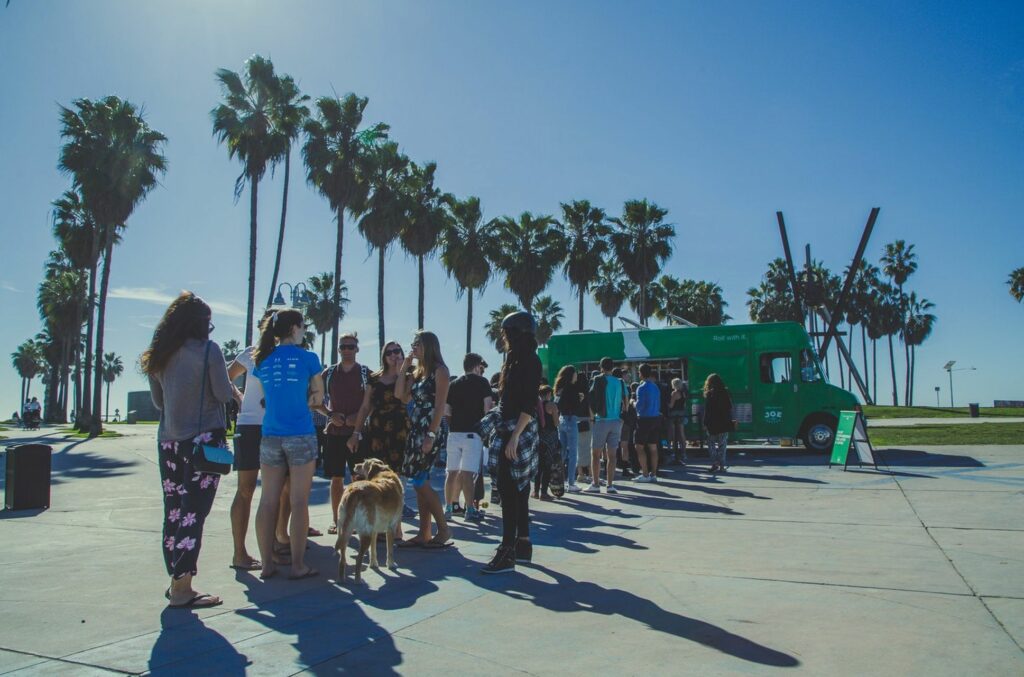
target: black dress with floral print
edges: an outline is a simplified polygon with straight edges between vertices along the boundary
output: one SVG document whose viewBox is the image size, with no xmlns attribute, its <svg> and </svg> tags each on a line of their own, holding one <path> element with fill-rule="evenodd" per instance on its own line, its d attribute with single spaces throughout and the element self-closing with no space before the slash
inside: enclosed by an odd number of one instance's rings
<svg viewBox="0 0 1024 677">
<path fill-rule="evenodd" d="M 372 410 L 364 430 L 364 444 L 366 457 L 378 458 L 386 463 L 394 472 L 399 473 L 402 468 L 408 432 L 408 421 L 405 404 L 395 396 L 395 381 L 384 383 L 378 375 L 371 375 L 367 383 L 371 389 L 371 402 Z"/>
<path fill-rule="evenodd" d="M 411 393 L 412 397 L 409 408 L 410 429 L 407 441 L 402 475 L 411 478 L 430 468 L 434 463 L 442 449 L 446 447 L 448 432 L 447 422 L 443 420 L 432 447 L 425 455 L 422 449 L 422 445 L 427 436 L 435 411 L 436 382 L 433 374 L 412 384 Z"/>
</svg>

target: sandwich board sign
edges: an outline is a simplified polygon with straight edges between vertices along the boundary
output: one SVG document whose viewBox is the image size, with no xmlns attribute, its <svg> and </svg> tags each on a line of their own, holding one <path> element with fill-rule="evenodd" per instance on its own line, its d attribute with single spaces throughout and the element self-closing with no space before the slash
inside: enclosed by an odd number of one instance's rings
<svg viewBox="0 0 1024 677">
<path fill-rule="evenodd" d="M 868 439 L 865 420 L 862 413 L 854 411 L 841 411 L 830 459 L 829 466 L 842 464 L 845 469 L 848 465 L 848 456 L 852 446 L 857 456 L 859 466 L 865 463 L 873 465 L 877 470 L 877 463 L 874 458 L 872 448 Z"/>
</svg>

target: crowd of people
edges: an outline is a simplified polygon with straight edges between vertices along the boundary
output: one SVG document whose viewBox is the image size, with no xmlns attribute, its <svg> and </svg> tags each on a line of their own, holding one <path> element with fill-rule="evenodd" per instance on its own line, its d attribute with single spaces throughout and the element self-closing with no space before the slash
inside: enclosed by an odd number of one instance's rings
<svg viewBox="0 0 1024 677">
<path fill-rule="evenodd" d="M 270 579 L 288 565 L 290 580 L 316 576 L 319 572 L 304 561 L 308 537 L 322 534 L 309 524 L 309 497 L 318 465 L 330 483 L 331 534 L 337 533 L 338 509 L 347 479 L 357 480 L 354 467 L 367 458 L 378 458 L 409 482 L 417 500 L 418 530 L 405 539 L 400 521 L 394 535 L 399 548 L 445 549 L 453 545 L 450 521 L 457 515 L 468 523 L 481 523 L 489 476 L 491 505 L 500 506 L 503 538 L 483 573 L 507 573 L 532 560 L 529 499 L 552 500 L 568 492 L 616 494 L 616 470 L 640 483 L 657 481 L 661 455 L 686 463 L 687 386 L 677 377 L 668 388 L 656 382 L 650 365 L 639 366 L 639 383 L 627 384 L 610 358 L 601 359 L 600 370 L 588 376 L 572 366 L 562 367 L 551 386 L 543 377 L 533 315 L 519 311 L 506 316 L 500 326 L 504 363 L 489 381 L 484 375 L 489 365 L 475 352 L 464 356 L 461 375 L 452 377 L 436 334 L 420 329 L 406 350 L 398 341 L 385 342 L 376 370 L 359 362 L 359 336 L 347 332 L 339 338 L 340 361 L 325 368 L 316 354 L 302 346 L 307 325 L 301 311 L 289 308 L 269 309 L 260 322 L 259 340 L 228 363 L 210 335 L 213 329 L 211 308 L 192 292 L 183 292 L 166 310 L 140 363 L 149 380 L 153 401 L 161 411 L 157 445 L 164 500 L 163 552 L 170 583 L 165 595 L 173 608 L 220 605 L 221 598 L 193 589 L 204 526 L 223 472 L 229 443 L 224 407 L 233 401 L 238 407 L 231 462 L 238 477 L 230 512 L 234 547 L 231 566 Z M 728 392 L 718 375 L 710 375 L 705 384 L 701 418 L 712 455 L 712 472 L 725 471 L 726 440 L 734 425 Z M 245 545 L 259 475 L 263 475 L 255 519 L 258 558 Z M 447 470 L 442 497 L 429 482 L 436 466 Z"/>
</svg>

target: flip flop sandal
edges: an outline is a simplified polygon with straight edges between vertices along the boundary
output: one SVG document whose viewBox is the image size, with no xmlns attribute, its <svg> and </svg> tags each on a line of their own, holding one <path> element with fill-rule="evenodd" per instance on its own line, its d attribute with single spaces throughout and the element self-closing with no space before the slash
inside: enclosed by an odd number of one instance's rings
<svg viewBox="0 0 1024 677">
<path fill-rule="evenodd" d="M 248 564 L 238 565 L 233 564 L 228 567 L 235 570 L 244 571 L 251 571 L 259 569 L 262 569 L 263 565 L 259 560 L 252 559 Z"/>
<path fill-rule="evenodd" d="M 265 575 L 261 573 L 260 575 L 259 573 L 259 578 L 262 580 L 267 580 L 274 577 L 278 574 L 278 569 L 277 571 L 276 569 Z"/>
<path fill-rule="evenodd" d="M 330 535 L 337 535 L 338 531 L 336 525 L 330 525 L 327 532 Z"/>
<path fill-rule="evenodd" d="M 290 580 L 300 580 L 308 578 L 315 577 L 319 575 L 319 571 L 315 569 L 311 568 L 304 573 L 299 575 L 289 575 L 288 578 Z"/>
<path fill-rule="evenodd" d="M 317 529 L 312 527 L 308 527 L 308 531 L 307 533 L 308 537 L 316 537 L 323 536 L 323 532 L 322 532 Z"/>
<path fill-rule="evenodd" d="M 426 542 L 419 540 L 408 539 L 410 540 L 405 540 L 397 541 L 394 547 L 398 548 L 407 549 L 422 548 L 426 547 Z"/>
<path fill-rule="evenodd" d="M 454 540 L 443 541 L 437 540 L 437 536 L 423 545 L 423 549 L 434 550 L 446 549 L 454 545 Z"/>
<path fill-rule="evenodd" d="M 168 608 L 205 608 L 218 606 L 223 604 L 223 600 L 218 600 L 214 602 L 206 603 L 197 603 L 207 599 L 214 599 L 212 595 L 203 593 L 194 595 L 187 603 L 177 605 L 169 603 Z"/>
</svg>

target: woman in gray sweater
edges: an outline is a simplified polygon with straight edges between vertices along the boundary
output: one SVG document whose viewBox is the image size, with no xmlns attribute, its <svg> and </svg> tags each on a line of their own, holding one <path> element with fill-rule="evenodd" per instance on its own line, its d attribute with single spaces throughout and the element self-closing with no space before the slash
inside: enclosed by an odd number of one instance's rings
<svg viewBox="0 0 1024 677">
<path fill-rule="evenodd" d="M 161 411 L 158 433 L 158 453 L 164 500 L 163 555 L 171 583 L 165 595 L 173 608 L 215 607 L 223 602 L 219 597 L 195 592 L 191 579 L 196 575 L 204 522 L 212 506 L 219 482 L 219 475 L 195 471 L 193 456 L 203 444 L 226 447 L 224 404 L 232 399 L 233 392 L 220 346 L 208 339 L 212 330 L 210 306 L 192 292 L 184 292 L 172 302 L 155 330 L 151 344 L 140 358 L 141 370 L 148 376 L 153 402 Z"/>
</svg>

